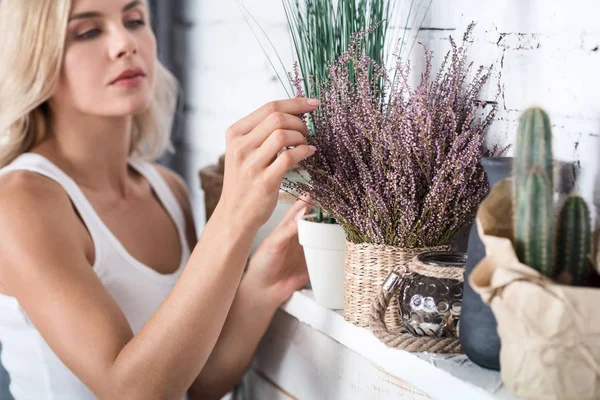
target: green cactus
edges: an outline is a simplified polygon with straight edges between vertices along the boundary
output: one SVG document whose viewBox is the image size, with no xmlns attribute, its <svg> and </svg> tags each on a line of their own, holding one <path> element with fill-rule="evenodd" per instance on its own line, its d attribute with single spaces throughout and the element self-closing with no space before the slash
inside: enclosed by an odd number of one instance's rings
<svg viewBox="0 0 600 400">
<path fill-rule="evenodd" d="M 589 211 L 585 202 L 580 196 L 572 196 L 565 203 L 561 211 L 559 218 L 557 236 L 557 272 L 569 271 L 573 279 L 572 283 L 575 285 L 582 285 L 586 283 L 589 277 L 590 269 L 591 237 L 591 225 Z"/>
<path fill-rule="evenodd" d="M 515 150 L 514 175 L 515 194 L 519 192 L 524 180 L 530 171 L 535 168 L 547 177 L 550 188 L 553 188 L 552 135 L 550 121 L 548 115 L 540 108 L 533 107 L 526 110 L 520 117 L 516 148 Z"/>
<path fill-rule="evenodd" d="M 588 208 L 582 198 L 575 196 L 569 198 L 561 211 L 556 234 L 554 234 L 553 197 L 553 182 L 552 135 L 550 122 L 547 114 L 539 108 L 529 108 L 520 118 L 513 172 L 514 188 L 513 200 L 514 208 L 514 236 L 516 253 L 520 261 L 552 279 L 564 271 L 568 271 L 572 278 L 572 283 L 576 285 L 586 284 L 593 268 L 591 260 L 591 227 Z"/>
<path fill-rule="evenodd" d="M 517 255 L 522 262 L 547 276 L 553 276 L 554 265 L 553 260 L 553 249 L 554 245 L 552 190 L 545 175 L 534 170 L 527 175 L 521 188 L 516 206 L 515 240 Z"/>
</svg>

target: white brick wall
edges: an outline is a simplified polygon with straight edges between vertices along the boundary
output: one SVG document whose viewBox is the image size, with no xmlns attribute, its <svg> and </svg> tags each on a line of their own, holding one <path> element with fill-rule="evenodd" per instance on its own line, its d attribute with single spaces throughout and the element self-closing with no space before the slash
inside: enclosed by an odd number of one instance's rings
<svg viewBox="0 0 600 400">
<path fill-rule="evenodd" d="M 600 150 L 600 2 L 595 0 L 435 0 L 418 38 L 438 55 L 438 60 L 448 48 L 446 39 L 450 33 L 459 39 L 470 21 L 478 22 L 470 57 L 478 64 L 495 62 L 504 90 L 496 120 L 490 130 L 489 143 L 507 144 L 513 142 L 518 114 L 533 103 L 544 107 L 550 114 L 554 127 L 554 157 L 564 161 L 577 161 L 581 166 L 580 192 L 598 208 L 600 204 L 599 154 Z M 188 108 L 186 148 L 192 159 L 189 169 L 198 219 L 203 220 L 202 199 L 197 182 L 197 170 L 202 166 L 213 163 L 225 151 L 224 132 L 229 125 L 269 100 L 284 98 L 285 94 L 245 21 L 234 0 L 188 0 L 184 16 L 188 42 L 186 65 L 186 96 Z M 281 0 L 245 0 L 246 6 L 265 29 L 283 55 L 285 63 L 291 67 L 291 52 Z M 413 61 L 417 66 L 421 50 L 415 46 Z M 491 84 L 486 96 L 492 99 L 497 88 Z M 410 0 L 398 0 L 401 10 Z"/>
</svg>

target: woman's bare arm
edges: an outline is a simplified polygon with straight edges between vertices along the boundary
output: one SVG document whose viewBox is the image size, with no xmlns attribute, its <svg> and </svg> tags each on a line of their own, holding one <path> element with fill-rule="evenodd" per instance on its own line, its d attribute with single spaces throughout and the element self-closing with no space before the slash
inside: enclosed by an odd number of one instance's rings
<svg viewBox="0 0 600 400">
<path fill-rule="evenodd" d="M 68 198 L 57 185 L 45 178 L 18 173 L 3 177 L 0 183 L 0 280 L 10 295 L 16 297 L 46 341 L 63 362 L 100 398 L 155 399 L 177 399 L 182 397 L 203 368 L 219 336 L 236 292 L 255 232 L 269 217 L 276 203 L 278 186 L 284 173 L 291 166 L 315 151 L 302 144 L 298 135 L 307 134 L 294 116 L 314 110 L 305 100 L 295 99 L 267 106 L 242 120 L 229 130 L 226 172 L 223 196 L 194 251 L 180 279 L 168 297 L 138 334 L 134 336 L 123 314 L 93 271 L 86 257 L 82 240 L 76 229 L 78 222 Z M 278 149 L 286 146 L 298 146 L 272 162 Z"/>
<path fill-rule="evenodd" d="M 302 248 L 298 242 L 296 217 L 306 211 L 306 203 L 299 201 L 288 210 L 279 224 L 263 242 L 252 258 L 247 272 L 242 280 L 221 334 L 204 368 L 190 389 L 191 400 L 203 400 L 220 399 L 237 384 L 250 365 L 255 352 L 278 307 L 291 296 L 293 292 L 305 286 L 308 282 L 308 274 Z"/>
<path fill-rule="evenodd" d="M 11 176 L 0 182 L 0 277 L 10 296 L 16 297 L 48 344 L 67 366 L 100 398 L 163 399 L 181 398 L 204 365 L 220 332 L 235 292 L 252 238 L 252 231 L 239 229 L 216 212 L 213 224 L 209 224 L 189 263 L 171 294 L 139 334 L 134 337 L 127 321 L 92 269 L 85 255 L 82 238 L 76 234 L 78 222 L 69 200 L 58 185 L 43 177 Z"/>
<path fill-rule="evenodd" d="M 250 365 L 258 345 L 279 306 L 295 291 L 309 283 L 303 251 L 298 241 L 296 217 L 307 212 L 307 201 L 303 199 L 291 207 L 278 225 L 263 242 L 252 259 L 248 270 L 240 284 L 220 335 L 211 354 L 201 372 L 188 391 L 191 400 L 203 400 L 220 399 L 234 388 Z M 157 165 L 159 171 L 175 195 L 182 208 L 185 218 L 187 235 L 189 243 L 195 243 L 194 223 L 189 196 L 189 191 L 183 179 L 167 168 Z"/>
</svg>

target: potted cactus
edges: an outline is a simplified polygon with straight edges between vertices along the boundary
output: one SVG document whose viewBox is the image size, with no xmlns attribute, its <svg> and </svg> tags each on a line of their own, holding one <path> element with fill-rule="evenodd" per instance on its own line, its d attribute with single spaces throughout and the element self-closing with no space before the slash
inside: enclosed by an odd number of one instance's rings
<svg viewBox="0 0 600 400">
<path fill-rule="evenodd" d="M 581 197 L 574 195 L 567 199 L 559 214 L 558 223 L 554 221 L 553 195 L 554 191 L 553 176 L 552 137 L 550 122 L 546 113 L 537 107 L 526 111 L 521 118 L 517 140 L 513 177 L 514 235 L 516 252 L 520 261 L 552 279 L 557 279 L 563 283 L 582 286 L 588 284 L 593 271 L 590 259 L 591 245 L 591 227 L 588 207 Z"/>
<path fill-rule="evenodd" d="M 513 179 L 498 183 L 482 204 L 477 215 L 478 230 L 486 249 L 486 256 L 469 277 L 471 285 L 491 307 L 498 323 L 498 331 L 501 341 L 500 363 L 502 379 L 509 389 L 519 398 L 532 399 L 600 399 L 600 370 L 596 367 L 600 362 L 600 316 L 596 311 L 600 296 L 600 290 L 594 288 L 598 276 L 593 263 L 598 264 L 597 256 L 592 253 L 589 211 L 585 202 L 581 197 L 572 194 L 564 203 L 555 221 L 551 124 L 547 114 L 539 108 L 531 108 L 521 116 L 515 153 Z"/>
</svg>

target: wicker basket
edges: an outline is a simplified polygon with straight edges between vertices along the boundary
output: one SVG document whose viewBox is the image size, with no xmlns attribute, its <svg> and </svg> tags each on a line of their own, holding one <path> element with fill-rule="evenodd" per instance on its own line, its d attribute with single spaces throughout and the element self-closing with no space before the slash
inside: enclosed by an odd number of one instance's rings
<svg viewBox="0 0 600 400">
<path fill-rule="evenodd" d="M 349 322 L 360 327 L 369 328 L 370 324 L 370 310 L 373 299 L 378 296 L 383 283 L 390 273 L 396 266 L 408 263 L 418 254 L 431 251 L 447 251 L 450 246 L 445 246 L 426 248 L 417 248 L 407 249 L 383 245 L 365 244 L 357 244 L 346 242 L 346 259 L 344 279 L 344 318 Z M 402 327 L 398 301 L 396 297 L 391 299 L 386 315 L 386 325 L 390 331 L 396 331 Z"/>
<path fill-rule="evenodd" d="M 208 221 L 220 199 L 223 185 L 224 173 L 224 156 L 221 156 L 217 165 L 211 165 L 200 170 L 199 174 L 200 178 L 201 187 L 205 194 L 205 203 L 206 221 Z"/>
</svg>

